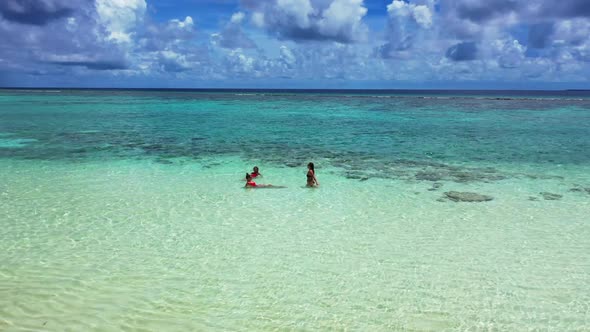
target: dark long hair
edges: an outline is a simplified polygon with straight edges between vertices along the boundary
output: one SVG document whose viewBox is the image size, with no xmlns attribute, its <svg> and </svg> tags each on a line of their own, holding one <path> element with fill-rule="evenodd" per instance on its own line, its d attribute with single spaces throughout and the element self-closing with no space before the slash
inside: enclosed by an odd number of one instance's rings
<svg viewBox="0 0 590 332">
<path fill-rule="evenodd" d="M 247 181 L 252 179 L 252 178 L 250 174 L 248 173 L 246 173 L 246 178 L 245 176 L 246 180 Z"/>
<path fill-rule="evenodd" d="M 314 164 L 313 162 L 309 162 L 311 163 L 307 163 L 309 164 L 307 165 L 309 169 L 311 169 L 314 173 L 315 174 Z"/>
</svg>

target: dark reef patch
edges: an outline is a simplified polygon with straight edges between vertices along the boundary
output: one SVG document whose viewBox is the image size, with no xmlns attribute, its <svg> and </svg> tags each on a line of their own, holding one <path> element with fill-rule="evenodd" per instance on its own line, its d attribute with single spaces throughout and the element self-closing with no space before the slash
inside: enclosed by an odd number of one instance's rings
<svg viewBox="0 0 590 332">
<path fill-rule="evenodd" d="M 586 187 L 579 185 L 576 184 L 575 187 L 569 189 L 568 191 L 570 192 L 586 194 L 590 195 L 590 187 Z"/>
<path fill-rule="evenodd" d="M 457 202 L 484 202 L 493 200 L 492 196 L 485 195 L 472 192 L 464 192 L 450 191 L 444 193 L 447 198 L 452 201 Z"/>
<path fill-rule="evenodd" d="M 563 196 L 563 195 L 547 192 L 541 192 L 540 195 L 546 200 L 560 200 Z"/>
</svg>

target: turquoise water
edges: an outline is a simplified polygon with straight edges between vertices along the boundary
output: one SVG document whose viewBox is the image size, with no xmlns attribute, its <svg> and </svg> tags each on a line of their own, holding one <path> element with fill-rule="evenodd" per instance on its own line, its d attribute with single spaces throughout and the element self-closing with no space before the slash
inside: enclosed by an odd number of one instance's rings
<svg viewBox="0 0 590 332">
<path fill-rule="evenodd" d="M 376 95 L 358 94 L 153 91 L 4 91 L 0 91 L 0 331 L 122 330 L 398 330 L 421 331 L 460 330 L 521 331 L 526 330 L 585 331 L 590 329 L 590 176 L 590 99 L 583 96 L 510 96 L 454 94 Z M 243 174 L 257 164 L 265 177 L 256 181 L 288 187 L 270 190 L 243 189 Z M 493 198 L 485 202 L 454 202 L 445 195 L 451 191 L 476 193 Z M 305 164 L 315 162 L 320 188 L 305 189 Z"/>
</svg>

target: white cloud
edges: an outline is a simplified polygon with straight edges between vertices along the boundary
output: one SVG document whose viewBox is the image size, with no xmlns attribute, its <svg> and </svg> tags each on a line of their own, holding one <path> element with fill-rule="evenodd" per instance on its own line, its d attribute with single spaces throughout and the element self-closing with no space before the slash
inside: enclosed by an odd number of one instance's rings
<svg viewBox="0 0 590 332">
<path fill-rule="evenodd" d="M 278 10 L 283 13 L 287 17 L 293 19 L 298 27 L 304 29 L 310 27 L 310 18 L 309 16 L 315 12 L 310 0 L 278 0 L 277 3 Z"/>
<path fill-rule="evenodd" d="M 408 59 L 422 51 L 416 50 L 428 47 L 436 47 L 435 43 L 430 43 L 430 40 L 434 40 L 437 33 L 434 25 L 435 21 L 433 16 L 434 8 L 434 2 L 428 0 L 422 4 L 407 3 L 400 0 L 394 0 L 387 6 L 388 20 L 388 25 L 385 32 L 386 42 L 377 49 L 377 53 L 380 57 L 387 58 Z"/>
<path fill-rule="evenodd" d="M 519 40 L 496 40 L 490 43 L 489 46 L 490 50 L 489 51 L 488 58 L 497 59 L 498 65 L 503 68 L 511 69 L 520 67 L 525 60 L 525 56 L 526 48 L 517 41 Z"/>
<path fill-rule="evenodd" d="M 237 49 L 229 52 L 227 58 L 227 67 L 230 72 L 241 75 L 254 72 L 255 58 L 251 56 L 245 55 L 241 49 Z"/>
<path fill-rule="evenodd" d="M 431 27 L 433 23 L 432 20 L 432 13 L 429 7 L 425 5 L 417 5 L 399 0 L 393 0 L 393 2 L 387 6 L 387 11 L 390 17 L 394 18 L 403 19 L 407 19 L 411 20 L 416 23 L 422 28 L 426 29 Z"/>
<path fill-rule="evenodd" d="M 284 64 L 285 63 L 288 67 L 292 67 L 294 66 L 296 62 L 296 58 L 292 51 L 287 47 L 287 46 L 284 45 L 280 46 L 280 58 Z"/>
<path fill-rule="evenodd" d="M 191 63 L 187 60 L 187 56 L 170 50 L 166 50 L 158 52 L 158 62 L 161 66 L 161 70 L 167 72 L 180 72 L 188 70 L 191 68 Z"/>
<path fill-rule="evenodd" d="M 251 21 L 257 27 L 264 27 L 270 34 L 275 35 L 281 39 L 287 39 L 299 41 L 314 40 L 329 40 L 344 43 L 350 43 L 366 39 L 368 29 L 362 21 L 367 12 L 362 0 L 276 0 L 276 2 L 251 2 L 248 7 L 252 12 Z"/>
<path fill-rule="evenodd" d="M 363 0 L 334 0 L 327 9 L 323 11 L 323 16 L 318 22 L 320 32 L 327 36 L 336 36 L 341 35 L 356 36 L 356 39 L 363 39 L 366 37 L 367 29 L 362 23 L 362 18 L 367 14 L 367 9 L 363 5 Z"/>
<path fill-rule="evenodd" d="M 99 22 L 101 23 L 109 34 L 108 38 L 117 42 L 126 43 L 131 42 L 133 31 L 137 24 L 143 20 L 147 6 L 145 0 L 96 0 L 95 4 Z"/>
<path fill-rule="evenodd" d="M 170 20 L 170 23 L 177 26 L 179 29 L 190 30 L 194 27 L 194 23 L 192 18 L 191 16 L 187 16 L 184 21 L 181 21 L 177 19 L 174 19 Z"/>
<path fill-rule="evenodd" d="M 426 28 L 430 28 L 432 25 L 432 14 L 429 8 L 423 5 L 418 5 L 420 6 L 415 6 L 413 12 L 413 16 L 416 21 L 421 27 Z"/>
<path fill-rule="evenodd" d="M 259 28 L 265 27 L 264 26 L 264 22 L 265 18 L 264 13 L 260 12 L 254 12 L 251 17 L 251 20 L 254 25 Z"/>
<path fill-rule="evenodd" d="M 238 13 L 234 13 L 231 17 L 230 22 L 234 24 L 241 24 L 245 16 L 246 15 L 242 12 L 236 12 Z"/>
</svg>

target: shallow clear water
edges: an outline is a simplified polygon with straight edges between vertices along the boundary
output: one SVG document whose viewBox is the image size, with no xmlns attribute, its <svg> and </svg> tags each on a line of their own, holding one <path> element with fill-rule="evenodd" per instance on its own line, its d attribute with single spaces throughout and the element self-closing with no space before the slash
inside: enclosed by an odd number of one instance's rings
<svg viewBox="0 0 590 332">
<path fill-rule="evenodd" d="M 136 91 L 63 91 L 58 93 L 1 91 L 0 100 L 0 330 L 329 330 L 507 330 L 583 331 L 590 329 L 590 125 L 590 99 L 544 96 L 501 98 L 482 96 L 382 96 L 322 94 L 274 94 Z M 242 176 L 256 164 L 265 176 L 256 182 L 288 186 L 284 189 L 244 190 Z M 491 201 L 472 203 L 444 199 L 449 191 L 473 192 L 494 197 Z M 320 188 L 305 189 L 305 163 L 315 161 Z"/>
</svg>

